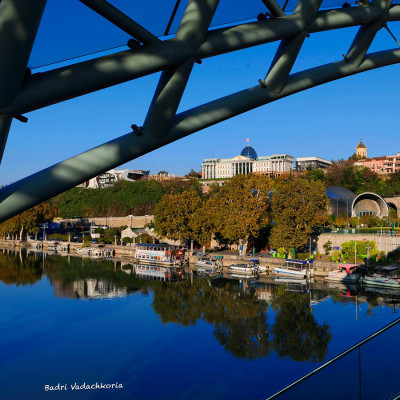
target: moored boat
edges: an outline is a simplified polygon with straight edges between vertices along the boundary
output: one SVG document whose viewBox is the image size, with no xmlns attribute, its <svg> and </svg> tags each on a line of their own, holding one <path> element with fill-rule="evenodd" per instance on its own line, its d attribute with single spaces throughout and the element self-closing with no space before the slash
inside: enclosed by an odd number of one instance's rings
<svg viewBox="0 0 400 400">
<path fill-rule="evenodd" d="M 381 269 L 377 272 L 372 273 L 370 272 L 365 275 L 362 279 L 362 283 L 365 285 L 378 286 L 382 286 L 400 288 L 400 266 L 388 266 L 390 267 L 385 267 Z"/>
<path fill-rule="evenodd" d="M 313 261 L 311 260 L 286 259 L 284 265 L 280 267 L 274 267 L 273 273 L 280 275 L 285 275 L 303 277 L 313 277 Z"/>
<path fill-rule="evenodd" d="M 175 281 L 184 279 L 185 275 L 185 268 L 178 266 L 156 265 L 140 264 L 136 264 L 134 268 L 136 275 L 145 278 L 164 281 Z"/>
<path fill-rule="evenodd" d="M 231 266 L 230 264 L 228 271 L 231 273 L 237 273 L 244 274 L 255 275 L 258 273 L 258 269 L 256 266 L 248 264 L 232 264 Z"/>
<path fill-rule="evenodd" d="M 329 272 L 327 277 L 325 278 L 327 281 L 342 282 L 356 283 L 362 276 L 359 265 L 353 264 L 338 264 L 338 270 Z"/>
<path fill-rule="evenodd" d="M 136 243 L 135 254 L 134 258 L 137 262 L 143 264 L 158 264 L 172 266 L 186 266 L 187 264 L 186 253 L 185 249 L 181 247 L 175 246 L 165 243 L 154 244 L 144 243 Z"/>
<path fill-rule="evenodd" d="M 218 256 L 212 257 L 207 253 L 198 253 L 198 259 L 195 264 L 197 268 L 196 269 L 198 273 L 201 273 L 218 272 L 222 271 L 222 262 L 223 256 Z"/>
</svg>

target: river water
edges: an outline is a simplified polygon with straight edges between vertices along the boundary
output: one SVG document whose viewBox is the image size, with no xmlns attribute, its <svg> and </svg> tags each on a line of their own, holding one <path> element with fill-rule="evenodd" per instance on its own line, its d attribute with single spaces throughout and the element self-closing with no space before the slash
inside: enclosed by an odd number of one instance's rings
<svg viewBox="0 0 400 400">
<path fill-rule="evenodd" d="M 185 281 L 168 283 L 135 277 L 129 266 L 119 261 L 96 261 L 80 258 L 2 250 L 0 254 L 0 399 L 132 399 L 139 400 L 176 399 L 263 399 L 398 317 L 397 308 L 400 298 L 398 292 L 316 284 L 310 287 L 282 282 L 229 279 L 212 280 L 190 276 Z"/>
</svg>

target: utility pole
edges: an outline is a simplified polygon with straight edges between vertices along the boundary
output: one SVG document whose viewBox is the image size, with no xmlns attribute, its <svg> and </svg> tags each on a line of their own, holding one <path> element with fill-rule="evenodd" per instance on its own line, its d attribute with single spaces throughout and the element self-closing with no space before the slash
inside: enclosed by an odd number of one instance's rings
<svg viewBox="0 0 400 400">
<path fill-rule="evenodd" d="M 355 257 L 354 255 L 355 259 L 354 263 L 357 264 L 357 252 L 356 239 L 355 242 Z"/>
</svg>

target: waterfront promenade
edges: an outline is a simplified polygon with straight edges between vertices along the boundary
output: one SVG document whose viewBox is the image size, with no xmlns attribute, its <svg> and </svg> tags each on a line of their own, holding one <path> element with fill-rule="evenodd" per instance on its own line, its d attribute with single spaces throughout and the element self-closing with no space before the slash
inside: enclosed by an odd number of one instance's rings
<svg viewBox="0 0 400 400">
<path fill-rule="evenodd" d="M 43 251 L 50 254 L 54 254 L 55 253 L 47 248 L 54 246 L 55 241 L 24 241 L 0 240 L 0 249 L 7 250 L 24 249 L 39 252 Z M 134 262 L 135 246 L 133 245 L 114 245 L 108 244 L 103 247 L 114 251 L 114 259 L 130 262 Z M 314 260 L 314 276 L 327 276 L 329 271 L 333 271 L 337 269 L 337 263 L 321 260 Z M 239 261 L 249 261 L 253 256 L 240 256 L 237 254 L 222 252 L 216 252 L 212 255 L 223 255 L 223 267 L 227 267 Z M 268 266 L 270 271 L 272 271 L 274 267 L 283 265 L 285 259 L 279 258 L 275 258 L 266 254 L 259 254 L 255 256 L 260 259 L 260 266 L 264 267 Z M 78 249 L 82 248 L 82 243 L 72 242 L 62 242 L 63 245 L 69 245 L 69 252 L 60 252 L 59 255 L 65 255 L 80 256 L 77 252 Z M 194 265 L 197 260 L 197 252 L 193 252 L 192 254 L 189 254 L 189 264 Z M 35 244 L 43 245 L 43 249 L 41 248 L 37 249 Z"/>
</svg>

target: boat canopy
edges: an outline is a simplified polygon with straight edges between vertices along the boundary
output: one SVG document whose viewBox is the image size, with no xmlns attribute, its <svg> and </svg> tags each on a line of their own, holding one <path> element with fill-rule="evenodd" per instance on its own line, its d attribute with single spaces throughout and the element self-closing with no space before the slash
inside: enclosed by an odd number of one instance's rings
<svg viewBox="0 0 400 400">
<path fill-rule="evenodd" d="M 385 267 L 380 270 L 385 274 L 393 273 L 394 271 L 399 272 L 400 272 L 400 267 L 398 266 L 387 266 L 389 267 Z"/>
<path fill-rule="evenodd" d="M 136 247 L 156 247 L 167 248 L 169 249 L 173 247 L 173 246 L 167 243 L 160 243 L 156 244 L 150 243 L 138 243 L 137 242 Z"/>
<path fill-rule="evenodd" d="M 348 275 L 349 275 L 351 270 L 356 268 L 359 266 L 356 264 L 339 264 L 338 269 L 339 267 L 339 271 L 344 270 L 342 269 L 346 270 L 347 274 Z"/>
<path fill-rule="evenodd" d="M 259 262 L 259 259 L 255 258 L 253 258 L 249 260 L 251 261 L 249 262 L 256 262 L 254 263 Z"/>
<path fill-rule="evenodd" d="M 287 263 L 303 265 L 311 263 L 313 263 L 313 260 L 308 260 L 292 259 L 286 259 L 285 262 Z"/>
</svg>

